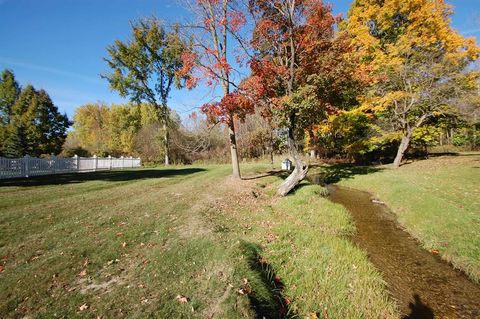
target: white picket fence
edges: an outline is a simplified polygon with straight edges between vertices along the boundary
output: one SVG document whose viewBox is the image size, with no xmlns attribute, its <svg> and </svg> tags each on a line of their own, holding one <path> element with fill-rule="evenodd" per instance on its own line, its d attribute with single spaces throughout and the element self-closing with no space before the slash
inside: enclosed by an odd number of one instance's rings
<svg viewBox="0 0 480 319">
<path fill-rule="evenodd" d="M 56 174 L 61 173 L 80 172 L 102 170 L 120 169 L 129 168 L 136 168 L 141 166 L 141 159 L 131 157 L 111 158 L 113 157 L 102 158 L 95 156 L 88 158 L 75 156 L 71 158 L 61 158 L 57 157 L 43 158 L 38 158 L 27 156 L 20 158 L 4 158 L 0 157 L 0 179 L 4 179 L 20 177 L 26 177 Z"/>
</svg>

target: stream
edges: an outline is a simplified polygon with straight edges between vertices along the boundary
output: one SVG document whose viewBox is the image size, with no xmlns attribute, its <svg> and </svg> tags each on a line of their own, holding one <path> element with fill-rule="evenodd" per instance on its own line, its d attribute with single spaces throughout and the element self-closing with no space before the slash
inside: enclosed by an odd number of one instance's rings
<svg viewBox="0 0 480 319">
<path fill-rule="evenodd" d="M 455 269 L 449 264 L 421 247 L 418 242 L 399 226 L 393 213 L 388 210 L 386 206 L 373 202 L 370 194 L 365 192 L 334 185 L 328 185 L 329 199 L 346 207 L 353 216 L 357 230 L 352 240 L 363 250 L 368 254 L 370 260 L 382 274 L 387 284 L 389 291 L 397 303 L 402 314 L 402 319 L 465 318 L 480 318 L 480 285 L 475 284 L 463 273 Z"/>
</svg>

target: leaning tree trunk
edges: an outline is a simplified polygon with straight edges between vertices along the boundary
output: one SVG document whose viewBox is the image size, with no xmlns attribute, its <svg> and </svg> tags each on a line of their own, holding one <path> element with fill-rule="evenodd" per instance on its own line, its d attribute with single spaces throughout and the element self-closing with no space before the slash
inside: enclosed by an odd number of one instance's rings
<svg viewBox="0 0 480 319">
<path fill-rule="evenodd" d="M 402 137 L 400 145 L 398 149 L 397 154 L 394 160 L 393 165 L 394 168 L 399 168 L 401 164 L 403 158 L 407 149 L 408 149 L 410 143 L 411 135 L 412 135 L 411 132 L 408 132 L 407 135 L 402 135 Z"/>
<path fill-rule="evenodd" d="M 240 171 L 238 156 L 237 146 L 236 139 L 234 121 L 233 116 L 230 116 L 228 128 L 229 136 L 229 140 L 231 156 L 232 168 L 232 173 L 233 177 L 239 179 L 241 178 Z"/>
<path fill-rule="evenodd" d="M 308 171 L 308 167 L 302 160 L 298 152 L 294 138 L 294 119 L 291 119 L 291 122 L 287 141 L 289 149 L 295 165 L 294 169 L 284 182 L 279 186 L 277 193 L 281 196 L 285 196 L 297 185 L 306 177 Z"/>
</svg>

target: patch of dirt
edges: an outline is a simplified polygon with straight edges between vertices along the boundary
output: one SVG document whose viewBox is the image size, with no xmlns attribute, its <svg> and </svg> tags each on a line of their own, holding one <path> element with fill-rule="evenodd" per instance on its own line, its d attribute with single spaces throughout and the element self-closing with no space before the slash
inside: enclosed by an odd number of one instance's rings
<svg viewBox="0 0 480 319">
<path fill-rule="evenodd" d="M 121 282 L 120 277 L 114 277 L 112 278 L 111 278 L 107 281 L 100 283 L 95 283 L 92 281 L 88 279 L 83 279 L 79 280 L 79 284 L 81 285 L 80 291 L 82 294 L 86 294 L 91 292 L 95 292 L 102 291 L 107 292 L 109 287 L 116 284 L 120 284 Z M 86 285 L 84 284 L 89 283 Z"/>
</svg>

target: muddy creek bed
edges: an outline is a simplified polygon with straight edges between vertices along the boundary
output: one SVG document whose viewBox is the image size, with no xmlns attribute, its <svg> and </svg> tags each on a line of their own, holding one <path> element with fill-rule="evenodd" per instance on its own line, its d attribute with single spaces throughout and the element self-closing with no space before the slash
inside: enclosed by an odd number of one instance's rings
<svg viewBox="0 0 480 319">
<path fill-rule="evenodd" d="M 357 228 L 357 232 L 353 239 L 358 246 L 367 252 L 371 261 L 383 274 L 391 294 L 397 301 L 404 319 L 420 318 L 424 319 L 441 318 L 480 318 L 480 286 L 474 283 L 463 273 L 454 269 L 451 265 L 441 260 L 438 256 L 434 255 L 420 247 L 418 242 L 414 239 L 398 225 L 393 214 L 384 205 L 372 202 L 372 198 L 369 193 L 329 184 L 330 200 L 343 205 L 351 212 Z"/>
</svg>

